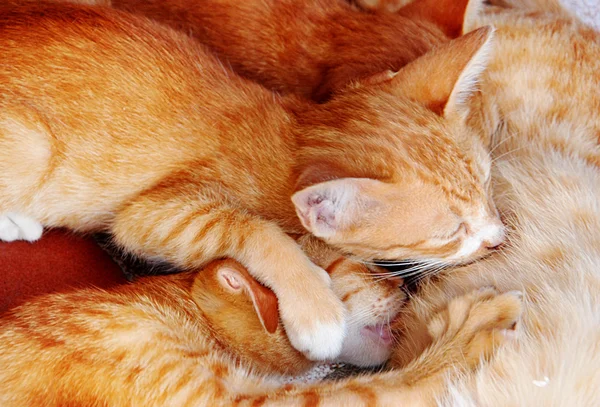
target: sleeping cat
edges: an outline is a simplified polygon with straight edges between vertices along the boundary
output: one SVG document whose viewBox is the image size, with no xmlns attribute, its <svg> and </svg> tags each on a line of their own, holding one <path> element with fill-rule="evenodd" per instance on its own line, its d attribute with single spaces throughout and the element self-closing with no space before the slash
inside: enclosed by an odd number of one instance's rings
<svg viewBox="0 0 600 407">
<path fill-rule="evenodd" d="M 408 258 L 438 264 L 457 264 L 479 259 L 504 240 L 504 230 L 488 192 L 490 161 L 484 147 L 465 125 L 466 103 L 484 66 L 492 32 L 487 27 L 441 47 L 410 64 L 384 83 L 358 85 L 321 106 L 291 98 L 283 99 L 257 85 L 235 76 L 193 39 L 154 22 L 108 8 L 38 2 L 25 4 L 9 1 L 0 6 L 0 174 L 0 238 L 35 240 L 42 234 L 41 225 L 66 227 L 79 231 L 109 231 L 124 249 L 147 258 L 159 258 L 185 269 L 200 267 L 214 258 L 231 257 L 243 264 L 254 278 L 271 288 L 278 297 L 282 321 L 292 344 L 314 360 L 338 356 L 345 332 L 344 308 L 331 289 L 328 274 L 310 262 L 288 233 L 311 233 L 344 252 L 365 260 Z"/>
<path fill-rule="evenodd" d="M 520 10 L 520 2 L 514 2 L 516 10 L 484 6 L 481 12 L 468 16 L 467 30 L 492 23 L 496 28 L 497 44 L 481 84 L 481 94 L 473 101 L 475 114 L 470 121 L 486 135 L 492 134 L 495 169 L 493 180 L 494 192 L 500 212 L 509 227 L 508 244 L 500 251 L 481 262 L 454 271 L 445 277 L 423 285 L 401 320 L 406 336 L 400 345 L 404 352 L 395 352 L 396 364 L 409 363 L 429 342 L 425 322 L 450 298 L 478 287 L 493 284 L 502 290 L 523 289 L 527 306 L 523 318 L 518 344 L 506 347 L 488 364 L 475 374 L 467 375 L 455 382 L 444 406 L 600 406 L 600 251 L 600 76 L 600 34 L 578 22 L 569 13 L 551 14 L 543 10 L 560 11 L 560 4 L 549 0 L 526 2 L 527 8 Z"/>
<path fill-rule="evenodd" d="M 298 374 L 314 364 L 291 347 L 284 331 L 278 325 L 277 299 L 273 292 L 257 283 L 242 266 L 232 260 L 219 260 L 211 263 L 202 270 L 174 275 L 142 278 L 134 284 L 107 291 L 90 289 L 68 294 L 49 295 L 8 313 L 0 321 L 0 358 L 2 366 L 0 400 L 4 407 L 13 396 L 11 403 L 21 405 L 35 404 L 36 399 L 51 399 L 57 404 L 84 400 L 99 391 L 97 402 L 112 388 L 121 392 L 129 391 L 122 376 L 137 370 L 147 380 L 153 380 L 150 365 L 158 372 L 179 358 L 193 359 L 194 363 L 218 376 L 218 370 L 231 369 L 236 379 L 264 374 Z M 331 276 L 333 289 L 348 311 L 348 333 L 338 361 L 363 366 L 379 366 L 389 358 L 392 346 L 389 324 L 398 314 L 405 298 L 396 281 L 373 279 L 368 268 L 360 263 L 349 261 L 321 242 L 305 236 L 298 239 L 304 251 Z M 44 374 L 51 376 L 55 394 L 41 390 L 48 385 Z M 28 367 L 32 362 L 44 373 L 36 377 Z M 174 370 L 171 374 L 158 374 L 167 384 L 172 376 L 179 376 Z M 87 375 L 94 377 L 90 391 L 83 382 Z M 20 389 L 29 394 L 27 403 L 19 395 Z M 68 374 L 59 373 L 66 362 L 70 366 Z M 94 368 L 86 364 L 86 359 L 95 361 Z M 72 397 L 65 388 L 77 389 Z M 105 368 L 111 373 L 103 377 Z M 23 380 L 29 374 L 32 381 Z"/>
<path fill-rule="evenodd" d="M 89 289 L 67 294 L 54 294 L 38 298 L 5 314 L 0 320 L 0 404 L 5 407 L 85 405 L 90 406 L 209 406 L 230 405 L 255 392 L 292 392 L 295 386 L 284 384 L 281 375 L 298 373 L 313 365 L 290 345 L 284 332 L 278 325 L 277 299 L 271 291 L 260 285 L 234 260 L 218 260 L 199 271 L 142 279 L 134 284 L 107 291 Z M 374 283 L 363 265 L 338 257 L 328 268 L 335 288 L 349 306 L 351 322 L 363 335 L 345 339 L 343 360 L 363 365 L 380 364 L 389 357 L 389 340 L 376 328 L 396 315 L 402 302 L 397 287 L 385 280 Z M 510 336 L 506 330 L 519 314 L 519 301 L 514 296 L 495 296 L 488 292 L 467 296 L 454 302 L 454 307 L 461 306 L 473 309 L 465 322 L 453 315 L 440 314 L 438 322 L 460 323 L 438 346 L 443 348 L 452 345 L 459 347 L 476 361 Z M 491 316 L 483 315 L 484 309 L 498 305 L 503 311 L 490 310 Z M 500 322 L 495 318 L 505 314 L 511 321 Z M 297 396 L 296 404 L 306 403 L 306 396 Z M 475 344 L 467 340 L 474 336 L 483 343 Z M 348 390 L 357 386 L 348 384 Z"/>
<path fill-rule="evenodd" d="M 291 93 L 320 101 L 327 100 L 333 91 L 341 89 L 353 81 L 389 70 L 397 70 L 436 46 L 460 34 L 467 0 L 418 0 L 404 14 L 373 15 L 359 12 L 342 0 L 203 0 L 62 0 L 89 4 L 110 5 L 116 8 L 148 17 L 191 35 L 207 46 L 237 73 L 281 93 Z M 443 10 L 452 7 L 452 13 L 427 13 L 428 10 Z"/>
</svg>

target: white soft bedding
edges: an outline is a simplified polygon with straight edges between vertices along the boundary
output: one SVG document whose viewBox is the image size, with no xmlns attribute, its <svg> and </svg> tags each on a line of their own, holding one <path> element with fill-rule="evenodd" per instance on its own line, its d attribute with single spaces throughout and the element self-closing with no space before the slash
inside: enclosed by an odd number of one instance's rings
<svg viewBox="0 0 600 407">
<path fill-rule="evenodd" d="M 569 10 L 585 23 L 600 31 L 600 0 L 559 0 L 560 4 Z"/>
</svg>

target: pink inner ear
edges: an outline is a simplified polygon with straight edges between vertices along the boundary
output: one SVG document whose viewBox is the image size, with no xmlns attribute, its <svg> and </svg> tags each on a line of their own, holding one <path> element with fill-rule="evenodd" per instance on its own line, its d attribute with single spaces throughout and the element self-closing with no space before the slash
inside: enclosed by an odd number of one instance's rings
<svg viewBox="0 0 600 407">
<path fill-rule="evenodd" d="M 228 273 L 228 270 L 224 269 L 226 270 L 220 270 L 219 273 L 220 279 L 230 288 L 235 291 L 239 291 L 242 287 L 240 283 L 234 274 Z"/>
<path fill-rule="evenodd" d="M 263 286 L 256 281 L 243 266 L 235 263 L 218 270 L 217 275 L 224 288 L 239 292 L 241 291 L 248 295 L 252 302 L 260 322 L 267 332 L 272 333 L 276 332 L 279 320 L 278 305 L 278 301 L 273 291 Z"/>
<path fill-rule="evenodd" d="M 313 192 L 311 192 L 295 201 L 298 209 L 297 213 L 305 227 L 313 233 L 318 233 L 318 231 L 324 227 L 328 229 L 334 229 L 336 220 L 334 204 L 323 195 Z"/>
<path fill-rule="evenodd" d="M 335 228 L 335 213 L 330 206 L 334 205 L 326 201 L 326 202 L 320 201 L 314 205 L 315 217 L 318 223 L 323 224 L 321 225 L 326 225 L 331 228 Z"/>
</svg>

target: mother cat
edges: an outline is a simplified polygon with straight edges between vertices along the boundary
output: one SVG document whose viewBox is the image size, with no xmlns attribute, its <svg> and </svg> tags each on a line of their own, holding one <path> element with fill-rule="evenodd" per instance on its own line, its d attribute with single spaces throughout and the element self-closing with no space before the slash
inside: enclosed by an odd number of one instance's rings
<svg viewBox="0 0 600 407">
<path fill-rule="evenodd" d="M 523 2 L 504 0 L 490 3 L 515 4 L 516 8 L 484 7 L 481 12 L 468 16 L 468 29 L 492 23 L 497 29 L 497 46 L 481 84 L 481 97 L 473 101 L 483 108 L 474 118 L 473 124 L 488 129 L 487 134 L 492 133 L 497 166 L 494 190 L 499 208 L 511 230 L 506 247 L 487 259 L 454 272 L 447 277 L 424 286 L 404 318 L 408 330 L 403 352 L 395 355 L 409 360 L 421 350 L 409 351 L 418 340 L 416 333 L 425 330 L 424 322 L 450 298 L 474 288 L 493 284 L 503 290 L 524 290 L 526 307 L 522 322 L 522 335 L 514 345 L 506 347 L 478 372 L 458 380 L 445 403 L 451 406 L 596 406 L 600 405 L 600 252 L 600 78 L 600 34 L 561 11 L 558 1 L 544 0 Z M 410 323 L 409 315 L 414 315 L 414 323 Z M 560 14 L 544 13 L 551 9 Z"/>
<path fill-rule="evenodd" d="M 344 335 L 344 309 L 329 287 L 329 276 L 309 260 L 287 233 L 310 233 L 343 250 L 366 259 L 412 258 L 457 263 L 474 260 L 501 242 L 505 233 L 486 190 L 490 163 L 482 145 L 464 126 L 465 102 L 482 68 L 490 32 L 486 28 L 423 58 L 399 73 L 399 80 L 351 91 L 320 107 L 291 100 L 284 102 L 266 89 L 234 76 L 192 39 L 148 20 L 106 8 L 47 3 L 23 4 L 8 2 L 0 6 L 0 185 L 0 239 L 38 239 L 42 225 L 67 227 L 82 231 L 108 230 L 125 249 L 151 258 L 158 257 L 184 268 L 198 267 L 217 257 L 233 257 L 245 265 L 253 276 L 273 289 L 279 299 L 282 321 L 293 345 L 313 359 L 333 357 L 339 353 Z M 440 79 L 425 87 L 431 76 Z"/>
</svg>

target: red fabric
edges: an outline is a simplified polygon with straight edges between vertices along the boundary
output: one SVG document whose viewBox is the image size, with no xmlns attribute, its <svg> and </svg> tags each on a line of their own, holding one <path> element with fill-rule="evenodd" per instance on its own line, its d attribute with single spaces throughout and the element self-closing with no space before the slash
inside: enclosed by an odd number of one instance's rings
<svg viewBox="0 0 600 407">
<path fill-rule="evenodd" d="M 112 260 L 109 255 L 100 248 L 91 237 L 83 237 L 64 230 L 50 230 L 44 232 L 42 239 L 33 243 L 20 241 L 10 243 L 0 242 L 0 313 L 23 302 L 32 296 L 59 291 L 64 291 L 78 287 L 96 286 L 103 288 L 108 288 L 126 281 L 120 269 Z"/>
</svg>

